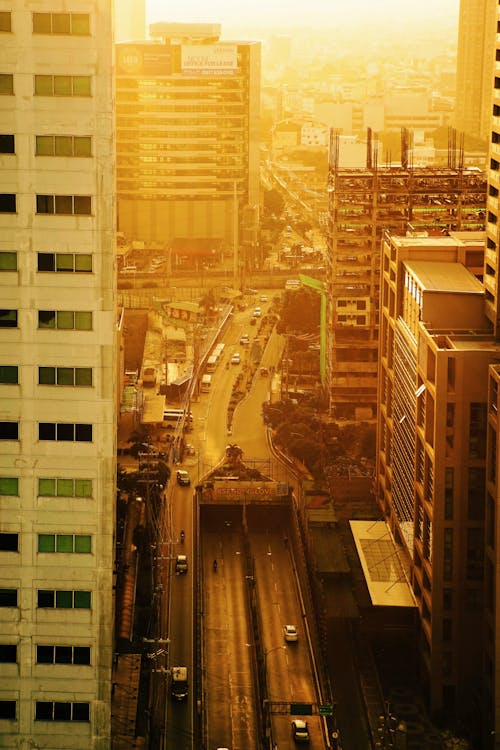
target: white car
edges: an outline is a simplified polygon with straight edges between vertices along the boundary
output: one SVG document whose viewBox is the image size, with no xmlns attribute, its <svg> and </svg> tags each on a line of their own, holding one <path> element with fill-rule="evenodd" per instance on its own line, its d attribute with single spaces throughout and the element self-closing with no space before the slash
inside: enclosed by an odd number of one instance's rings
<svg viewBox="0 0 500 750">
<path fill-rule="evenodd" d="M 243 334 L 240 338 L 240 345 L 248 345 L 250 340 L 248 334 Z"/>
<path fill-rule="evenodd" d="M 303 742 L 308 743 L 310 738 L 309 733 L 307 722 L 300 719 L 296 719 L 291 722 L 293 738 L 295 742 L 299 743 Z"/>
<path fill-rule="evenodd" d="M 234 353 L 231 358 L 231 364 L 240 364 L 241 360 L 241 358 L 240 353 L 236 352 L 238 353 Z"/>
<path fill-rule="evenodd" d="M 298 634 L 297 629 L 295 625 L 288 624 L 283 627 L 285 641 L 290 642 L 296 642 L 298 639 Z"/>
<path fill-rule="evenodd" d="M 262 313 L 261 307 L 259 306 L 254 308 L 253 315 L 254 318 L 261 317 Z"/>
</svg>

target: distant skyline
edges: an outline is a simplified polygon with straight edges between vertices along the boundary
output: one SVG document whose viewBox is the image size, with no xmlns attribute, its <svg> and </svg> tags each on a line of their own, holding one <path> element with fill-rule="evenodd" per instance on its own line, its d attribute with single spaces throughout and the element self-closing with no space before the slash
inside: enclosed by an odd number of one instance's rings
<svg viewBox="0 0 500 750">
<path fill-rule="evenodd" d="M 146 18 L 148 24 L 160 21 L 220 23 L 224 32 L 224 25 L 260 27 L 285 28 L 295 26 L 310 27 L 327 25 L 349 27 L 356 25 L 364 27 L 368 24 L 398 26 L 413 23 L 417 26 L 428 26 L 430 22 L 449 17 L 452 22 L 457 21 L 460 0 L 421 0 L 417 3 L 407 3 L 403 0 L 325 0 L 256 0 L 248 3 L 239 3 L 234 0 L 183 0 L 175 4 L 168 0 L 146 0 Z"/>
</svg>

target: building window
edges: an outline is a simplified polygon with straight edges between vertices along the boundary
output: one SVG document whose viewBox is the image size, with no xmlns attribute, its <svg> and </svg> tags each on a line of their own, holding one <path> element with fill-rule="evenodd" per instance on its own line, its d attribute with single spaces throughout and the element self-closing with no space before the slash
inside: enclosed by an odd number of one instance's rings
<svg viewBox="0 0 500 750">
<path fill-rule="evenodd" d="M 38 483 L 38 495 L 49 497 L 67 497 L 88 498 L 92 498 L 92 480 L 88 479 L 66 478 L 39 478 Z"/>
<path fill-rule="evenodd" d="M 484 533 L 482 528 L 469 528 L 467 531 L 467 545 L 466 568 L 466 576 L 468 580 L 479 581 L 483 580 L 484 554 Z"/>
<path fill-rule="evenodd" d="M 16 213 L 16 195 L 8 193 L 0 193 L 0 213 Z"/>
<path fill-rule="evenodd" d="M 37 645 L 36 650 L 36 662 L 40 664 L 63 664 L 86 665 L 90 665 L 90 647 L 65 646 L 49 645 Z"/>
<path fill-rule="evenodd" d="M 18 311 L 10 309 L 0 309 L 0 328 L 17 328 L 18 320 Z"/>
<path fill-rule="evenodd" d="M 445 528 L 443 534 L 443 580 L 448 581 L 452 579 L 453 573 L 453 529 L 449 528 Z"/>
<path fill-rule="evenodd" d="M 63 272 L 88 273 L 92 272 L 92 254 L 68 253 L 52 253 L 38 252 L 38 272 Z"/>
<path fill-rule="evenodd" d="M 13 74 L 0 73 L 0 95 L 13 95 L 14 91 L 13 80 Z"/>
<path fill-rule="evenodd" d="M 0 153 L 9 154 L 7 153 L 15 154 L 15 136 L 12 134 L 0 134 Z"/>
<path fill-rule="evenodd" d="M 0 700 L 0 720 L 16 720 L 16 700 Z"/>
<path fill-rule="evenodd" d="M 89 703 L 45 701 L 36 701 L 35 716 L 35 720 L 40 721 L 58 721 L 62 722 L 75 721 L 83 721 L 88 722 L 90 715 Z"/>
<path fill-rule="evenodd" d="M 90 18 L 89 14 L 79 13 L 33 13 L 33 34 L 76 35 L 90 35 Z"/>
<path fill-rule="evenodd" d="M 36 148 L 35 152 L 37 156 L 57 156 L 80 157 L 90 157 L 92 154 L 91 149 L 92 141 L 91 136 L 73 136 L 51 135 L 45 135 L 41 136 L 36 136 Z"/>
<path fill-rule="evenodd" d="M 17 271 L 17 252 L 6 251 L 4 252 L 0 252 L 0 271 Z"/>
<path fill-rule="evenodd" d="M 91 76 L 45 75 L 35 75 L 34 88 L 34 93 L 37 96 L 86 97 L 91 97 Z M 1 91 L 1 79 L 0 81 L 0 93 Z"/>
<path fill-rule="evenodd" d="M 443 618 L 442 625 L 443 641 L 448 642 L 452 640 L 452 618 Z"/>
<path fill-rule="evenodd" d="M 39 422 L 39 440 L 56 441 L 85 442 L 92 442 L 92 424 L 68 423 L 51 423 Z"/>
<path fill-rule="evenodd" d="M 91 591 L 55 590 L 38 590 L 37 595 L 37 608 L 85 609 L 90 609 L 91 605 Z"/>
<path fill-rule="evenodd" d="M 65 195 L 42 195 L 38 194 L 36 197 L 36 210 L 37 214 L 64 215 L 92 215 L 92 207 L 91 196 Z"/>
<path fill-rule="evenodd" d="M 18 478 L 10 477 L 0 477 L 0 495 L 11 496 L 19 496 L 19 491 L 18 486 L 19 482 Z"/>
<path fill-rule="evenodd" d="M 77 386 L 92 386 L 92 368 L 46 367 L 39 367 L 39 376 L 38 380 L 39 384 L 44 385 Z"/>
<path fill-rule="evenodd" d="M 18 384 L 18 366 L 10 365 L 0 365 L 0 384 Z"/>
<path fill-rule="evenodd" d="M 38 327 L 42 329 L 48 328 L 51 329 L 74 330 L 92 330 L 92 312 L 88 311 L 64 311 L 40 310 L 38 313 Z M 1 310 L 0 312 L 0 321 L 1 319 Z"/>
<path fill-rule="evenodd" d="M 17 589 L 0 588 L 0 607 L 4 608 L 7 607 L 18 607 L 18 594 Z"/>
<path fill-rule="evenodd" d="M 454 467 L 445 467 L 445 482 L 444 505 L 444 516 L 445 520 L 453 520 L 454 504 Z"/>
<path fill-rule="evenodd" d="M 470 403 L 469 446 L 469 458 L 474 459 L 484 459 L 486 454 L 486 435 L 487 413 L 487 405 L 484 403 Z"/>
<path fill-rule="evenodd" d="M 74 553 L 91 554 L 91 535 L 55 534 L 38 534 L 38 552 L 59 553 Z"/>
<path fill-rule="evenodd" d="M 13 644 L 8 644 L 0 643 L 0 663 L 17 663 L 17 645 Z"/>
<path fill-rule="evenodd" d="M 486 472 L 485 468 L 473 467 L 468 468 L 468 512 L 467 514 L 468 520 L 477 521 L 484 521 L 485 517 L 485 502 Z"/>
<path fill-rule="evenodd" d="M 19 426 L 18 422 L 10 421 L 0 421 L 0 440 L 19 440 Z"/>
<path fill-rule="evenodd" d="M 19 552 L 18 543 L 18 533 L 0 533 L 0 552 L 10 551 L 15 552 Z"/>
<path fill-rule="evenodd" d="M 0 32 L 11 32 L 11 11 L 0 11 Z"/>
</svg>

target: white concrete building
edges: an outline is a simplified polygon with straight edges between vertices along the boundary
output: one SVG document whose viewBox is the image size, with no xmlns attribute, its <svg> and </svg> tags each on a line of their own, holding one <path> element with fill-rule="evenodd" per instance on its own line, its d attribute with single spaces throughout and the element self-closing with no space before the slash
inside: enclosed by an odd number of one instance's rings
<svg viewBox="0 0 500 750">
<path fill-rule="evenodd" d="M 93 748 L 110 748 L 110 705 L 113 640 L 113 584 L 116 432 L 115 238 L 114 159 L 112 59 L 112 4 L 106 0 L 49 0 L 0 0 L 0 299 L 0 513 L 0 743 L 2 747 Z"/>
</svg>

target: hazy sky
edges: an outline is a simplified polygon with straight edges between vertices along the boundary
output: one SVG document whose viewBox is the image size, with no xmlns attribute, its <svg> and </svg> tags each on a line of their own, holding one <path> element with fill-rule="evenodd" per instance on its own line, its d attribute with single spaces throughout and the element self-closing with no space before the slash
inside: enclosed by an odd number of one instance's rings
<svg viewBox="0 0 500 750">
<path fill-rule="evenodd" d="M 442 19 L 449 13 L 455 20 L 458 16 L 459 0 L 419 0 L 415 3 L 404 0 L 178 0 L 174 3 L 170 0 L 146 0 L 147 23 L 159 21 L 196 21 L 218 23 L 231 25 L 248 23 L 253 26 L 264 26 L 293 25 L 312 26 L 330 24 L 349 25 L 359 24 L 364 25 L 369 21 L 398 25 L 410 22 L 425 25 L 432 19 Z"/>
</svg>

